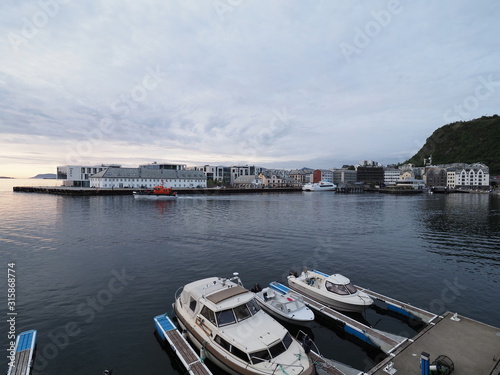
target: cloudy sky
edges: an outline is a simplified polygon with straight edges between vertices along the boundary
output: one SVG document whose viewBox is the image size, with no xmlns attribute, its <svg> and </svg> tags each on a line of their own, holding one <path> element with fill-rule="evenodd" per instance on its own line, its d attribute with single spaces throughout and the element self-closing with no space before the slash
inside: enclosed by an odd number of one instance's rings
<svg viewBox="0 0 500 375">
<path fill-rule="evenodd" d="M 266 167 L 285 168 L 333 168 L 368 158 L 385 164 L 407 160 L 420 148 L 433 131 L 447 123 L 500 113 L 500 2 L 496 0 L 385 1 L 330 0 L 326 1 L 262 0 L 83 0 L 2 0 L 0 8 L 0 176 L 28 177 L 40 173 L 54 173 L 56 165 L 115 163 L 129 166 L 156 161 L 201 165 L 255 164 Z"/>
</svg>

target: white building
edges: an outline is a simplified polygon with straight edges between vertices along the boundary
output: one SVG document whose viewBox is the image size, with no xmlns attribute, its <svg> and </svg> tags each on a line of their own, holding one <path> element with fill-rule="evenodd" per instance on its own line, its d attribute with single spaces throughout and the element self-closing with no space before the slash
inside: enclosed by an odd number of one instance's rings
<svg viewBox="0 0 500 375">
<path fill-rule="evenodd" d="M 399 169 L 389 168 L 385 168 L 384 171 L 384 181 L 385 185 L 389 186 L 393 186 L 397 183 L 400 178 L 400 171 Z"/>
<path fill-rule="evenodd" d="M 90 186 L 103 189 L 116 188 L 150 188 L 159 185 L 176 188 L 205 188 L 207 187 L 205 174 L 201 171 L 191 170 L 159 169 L 143 168 L 109 168 L 90 177 Z"/>
<path fill-rule="evenodd" d="M 91 166 L 87 165 L 73 165 L 57 166 L 57 180 L 63 180 L 62 185 L 70 187 L 90 187 L 90 176 L 100 172 L 108 168 L 119 168 L 119 165 L 105 165 L 103 164 L 98 166 L 94 165 Z"/>
<path fill-rule="evenodd" d="M 448 173 L 449 172 L 455 171 L 455 176 L 454 187 L 457 188 L 461 187 L 466 188 L 489 188 L 489 168 L 485 165 L 481 163 L 476 163 L 471 165 L 464 164 L 459 167 L 451 168 L 448 169 Z M 450 187 L 453 182 L 450 181 Z"/>
</svg>

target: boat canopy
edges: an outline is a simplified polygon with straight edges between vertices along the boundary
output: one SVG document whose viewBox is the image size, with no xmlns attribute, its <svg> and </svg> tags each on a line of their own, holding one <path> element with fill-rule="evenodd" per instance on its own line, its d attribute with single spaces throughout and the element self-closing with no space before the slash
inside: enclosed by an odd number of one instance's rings
<svg viewBox="0 0 500 375">
<path fill-rule="evenodd" d="M 220 290 L 214 293 L 209 295 L 206 297 L 207 299 L 215 304 L 217 304 L 225 300 L 240 294 L 246 293 L 249 291 L 244 288 L 238 285 L 235 286 L 230 288 Z"/>
</svg>

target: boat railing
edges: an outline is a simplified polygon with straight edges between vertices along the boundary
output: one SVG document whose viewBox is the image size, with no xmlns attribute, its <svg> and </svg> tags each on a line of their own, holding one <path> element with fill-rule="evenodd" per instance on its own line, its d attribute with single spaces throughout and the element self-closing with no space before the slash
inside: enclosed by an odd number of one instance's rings
<svg viewBox="0 0 500 375">
<path fill-rule="evenodd" d="M 295 338 L 299 341 L 306 351 L 306 353 L 308 348 L 309 350 L 311 345 L 314 346 L 315 350 L 314 351 L 319 355 L 321 355 L 319 349 L 312 339 L 310 337 L 308 334 L 301 330 L 299 330 Z"/>
<path fill-rule="evenodd" d="M 272 373 L 273 374 L 287 374 L 289 373 L 285 371 L 286 368 L 293 367 L 299 367 L 303 369 L 300 372 L 301 374 L 304 369 L 305 369 L 303 365 L 293 365 L 287 364 L 285 365 L 277 363 Z M 276 371 L 280 370 L 279 371 L 279 372 Z"/>
<path fill-rule="evenodd" d="M 174 297 L 176 301 L 179 298 L 181 291 L 182 293 L 183 287 L 182 285 L 181 287 L 179 287 L 175 293 Z"/>
</svg>

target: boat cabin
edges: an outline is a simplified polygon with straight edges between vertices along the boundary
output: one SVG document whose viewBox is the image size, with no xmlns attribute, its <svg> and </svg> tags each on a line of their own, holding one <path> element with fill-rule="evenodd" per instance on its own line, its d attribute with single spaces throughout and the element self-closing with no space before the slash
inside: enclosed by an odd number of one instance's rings
<svg viewBox="0 0 500 375">
<path fill-rule="evenodd" d="M 243 287 L 223 279 L 215 278 L 202 280 L 204 285 L 195 282 L 185 286 L 179 300 L 184 311 L 188 313 L 198 326 L 221 348 L 246 362 L 254 365 L 264 361 L 268 361 L 287 351 L 293 340 L 287 330 L 276 322 L 263 311 L 255 299 L 254 294 Z M 262 324 L 269 324 L 269 331 L 264 333 L 254 328 Z"/>
<path fill-rule="evenodd" d="M 329 276 L 321 275 L 321 274 L 316 277 L 310 277 L 306 279 L 310 286 L 315 286 L 318 288 L 322 287 L 328 291 L 340 295 L 349 295 L 354 294 L 358 292 L 357 288 L 353 285 L 347 277 L 338 274 L 334 274 Z"/>
</svg>

